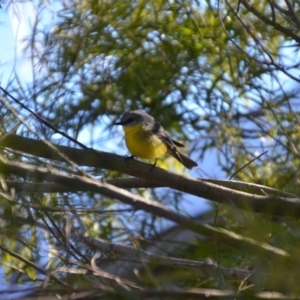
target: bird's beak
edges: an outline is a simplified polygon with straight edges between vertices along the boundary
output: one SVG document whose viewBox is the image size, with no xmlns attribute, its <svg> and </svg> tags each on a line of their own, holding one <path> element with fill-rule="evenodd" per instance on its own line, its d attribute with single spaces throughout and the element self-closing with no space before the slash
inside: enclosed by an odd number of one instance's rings
<svg viewBox="0 0 300 300">
<path fill-rule="evenodd" d="M 115 122 L 114 125 L 123 125 L 125 123 L 121 122 Z"/>
</svg>

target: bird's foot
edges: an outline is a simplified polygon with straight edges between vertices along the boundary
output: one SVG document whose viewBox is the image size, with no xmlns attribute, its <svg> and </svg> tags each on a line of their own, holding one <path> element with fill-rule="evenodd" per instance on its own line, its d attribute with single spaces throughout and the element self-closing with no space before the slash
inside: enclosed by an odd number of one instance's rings
<svg viewBox="0 0 300 300">
<path fill-rule="evenodd" d="M 154 164 L 152 164 L 149 170 L 149 174 L 155 167 L 157 162 L 157 158 L 155 158 L 155 160 Z"/>
</svg>

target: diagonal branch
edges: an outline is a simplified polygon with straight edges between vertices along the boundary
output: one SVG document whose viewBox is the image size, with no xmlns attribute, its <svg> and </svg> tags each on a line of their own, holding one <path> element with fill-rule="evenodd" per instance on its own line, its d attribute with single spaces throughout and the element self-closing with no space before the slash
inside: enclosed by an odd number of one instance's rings
<svg viewBox="0 0 300 300">
<path fill-rule="evenodd" d="M 268 18 L 262 14 L 252 5 L 250 3 L 248 0 L 240 0 L 240 3 L 242 3 L 248 11 L 252 12 L 254 15 L 267 25 L 271 26 L 275 29 L 295 40 L 296 42 L 300 43 L 300 37 L 291 30 L 281 25 L 275 21 Z"/>
<path fill-rule="evenodd" d="M 154 263 L 160 265 L 169 266 L 177 268 L 179 267 L 192 270 L 201 271 L 205 274 L 212 275 L 217 272 L 221 271 L 224 277 L 230 279 L 244 279 L 249 276 L 252 272 L 248 270 L 227 268 L 219 266 L 213 263 L 207 263 L 203 262 L 177 258 L 173 257 L 160 255 L 156 255 L 144 250 L 135 248 L 127 245 L 123 245 L 109 242 L 98 238 L 88 237 L 81 235 L 75 235 L 75 233 L 72 237 L 81 243 L 85 243 L 89 245 L 97 248 L 102 251 L 107 252 L 122 253 L 124 262 L 131 262 L 133 258 L 136 263 L 140 264 L 145 263 Z M 133 269 L 132 265 L 129 267 L 122 262 L 122 268 L 127 269 Z M 115 262 L 113 266 L 117 267 L 117 262 Z M 117 274 L 121 273 L 119 269 Z"/>
<path fill-rule="evenodd" d="M 268 188 L 259 187 L 262 192 L 256 194 L 252 194 L 248 192 L 238 191 L 231 186 L 227 187 L 222 184 L 214 183 L 166 171 L 157 167 L 149 173 L 149 165 L 135 160 L 126 160 L 121 156 L 91 149 L 79 149 L 55 145 L 59 150 L 80 166 L 89 166 L 117 171 L 143 179 L 160 186 L 168 187 L 216 202 L 228 205 L 233 205 L 242 209 L 250 209 L 259 212 L 281 216 L 286 215 L 300 217 L 300 199 L 295 196 L 277 191 L 276 194 Z M 63 161 L 62 157 L 53 150 L 47 147 L 43 142 L 28 138 L 12 134 L 5 134 L 1 141 L 1 147 L 5 147 L 24 152 L 29 154 L 54 160 Z M 15 164 L 9 163 L 4 165 L 1 170 L 2 174 L 14 174 L 26 178 L 28 175 L 26 168 L 20 168 L 21 164 L 17 163 Z M 48 171 L 44 172 L 36 172 L 36 175 L 31 169 L 31 178 L 44 181 L 51 181 L 47 177 Z M 74 182 L 64 182 L 64 184 L 74 189 Z M 82 191 L 88 188 L 83 185 L 79 185 Z M 61 185 L 63 182 L 56 182 Z"/>
<path fill-rule="evenodd" d="M 0 169 L 4 171 L 11 169 L 18 173 L 22 173 L 25 177 L 59 183 L 59 184 L 76 185 L 81 186 L 83 189 L 98 193 L 118 200 L 132 206 L 137 210 L 143 210 L 174 222 L 189 230 L 199 233 L 236 248 L 243 249 L 243 250 L 248 249 L 248 252 L 264 254 L 271 258 L 279 259 L 286 258 L 290 256 L 286 251 L 280 249 L 264 243 L 260 243 L 252 239 L 221 228 L 217 228 L 208 224 L 203 224 L 176 212 L 170 209 L 166 206 L 155 201 L 150 200 L 113 186 L 106 183 L 102 183 L 98 180 L 93 179 L 80 176 L 74 176 L 63 175 L 55 171 L 50 171 L 45 168 L 36 168 L 23 163 L 18 163 L 10 162 L 0 156 Z M 165 173 L 169 176 L 169 171 Z M 159 170 L 160 172 L 164 170 Z"/>
</svg>

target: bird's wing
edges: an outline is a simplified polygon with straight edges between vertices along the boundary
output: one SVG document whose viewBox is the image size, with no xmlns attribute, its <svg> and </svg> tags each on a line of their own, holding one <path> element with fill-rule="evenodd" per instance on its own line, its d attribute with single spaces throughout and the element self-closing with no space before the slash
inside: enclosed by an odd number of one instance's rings
<svg viewBox="0 0 300 300">
<path fill-rule="evenodd" d="M 191 169 L 197 166 L 198 166 L 197 163 L 178 151 L 176 147 L 184 147 L 184 145 L 178 142 L 171 139 L 168 134 L 158 122 L 156 122 L 153 127 L 152 132 L 155 134 L 167 145 L 168 149 L 168 153 L 174 157 L 186 167 L 186 168 Z"/>
<path fill-rule="evenodd" d="M 155 122 L 154 126 L 153 127 L 152 132 L 158 136 L 168 147 L 171 150 L 175 150 L 176 152 L 176 146 L 179 147 L 184 147 L 184 145 L 182 143 L 172 140 L 168 134 L 158 122 Z"/>
<path fill-rule="evenodd" d="M 185 145 L 177 141 L 173 140 L 171 141 L 178 147 L 185 147 Z"/>
</svg>

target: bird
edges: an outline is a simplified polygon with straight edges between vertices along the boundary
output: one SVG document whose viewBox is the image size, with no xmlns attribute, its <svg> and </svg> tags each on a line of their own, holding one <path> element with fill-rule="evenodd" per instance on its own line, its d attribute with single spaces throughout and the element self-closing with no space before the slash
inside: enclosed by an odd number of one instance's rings
<svg viewBox="0 0 300 300">
<path fill-rule="evenodd" d="M 196 162 L 186 156 L 182 153 L 178 151 L 177 147 L 185 147 L 182 143 L 171 139 L 169 135 L 159 123 L 152 116 L 141 110 L 132 110 L 134 111 L 125 112 L 122 116 L 119 122 L 113 123 L 116 125 L 122 125 L 124 130 L 126 146 L 133 157 L 139 157 L 145 159 L 155 159 L 154 165 L 156 165 L 156 159 L 167 153 L 172 156 L 188 169 L 191 169 L 198 166 Z"/>
</svg>

